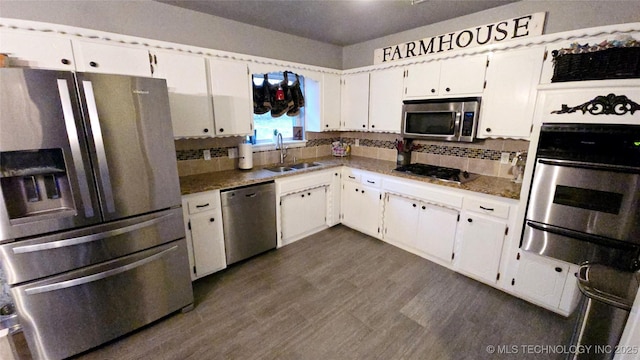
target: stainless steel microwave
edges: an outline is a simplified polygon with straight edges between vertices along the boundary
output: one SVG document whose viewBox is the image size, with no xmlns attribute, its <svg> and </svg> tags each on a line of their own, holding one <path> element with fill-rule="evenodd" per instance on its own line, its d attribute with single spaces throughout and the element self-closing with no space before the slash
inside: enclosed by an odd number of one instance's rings
<svg viewBox="0 0 640 360">
<path fill-rule="evenodd" d="M 402 136 L 405 138 L 435 140 L 458 142 L 474 142 L 479 116 L 481 97 L 467 98 L 423 100 L 404 101 L 402 119 Z"/>
</svg>

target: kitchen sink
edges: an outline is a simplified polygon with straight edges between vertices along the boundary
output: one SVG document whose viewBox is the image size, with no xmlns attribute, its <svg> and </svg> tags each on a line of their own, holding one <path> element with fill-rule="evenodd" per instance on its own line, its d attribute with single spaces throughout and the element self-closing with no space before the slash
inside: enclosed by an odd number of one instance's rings
<svg viewBox="0 0 640 360">
<path fill-rule="evenodd" d="M 273 167 L 267 168 L 265 169 L 272 172 L 277 172 L 281 173 L 290 171 L 294 170 L 294 168 L 286 166 L 277 166 Z"/>
<path fill-rule="evenodd" d="M 300 163 L 292 165 L 291 164 L 291 168 L 298 169 L 304 169 L 312 167 L 318 166 L 321 164 L 311 162 L 313 163 L 303 162 L 305 163 Z"/>
</svg>

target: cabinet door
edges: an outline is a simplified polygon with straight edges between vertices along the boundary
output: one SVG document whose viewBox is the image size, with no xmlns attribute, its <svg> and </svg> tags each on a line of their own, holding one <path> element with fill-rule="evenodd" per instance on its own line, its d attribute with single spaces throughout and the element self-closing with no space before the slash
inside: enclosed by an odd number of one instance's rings
<svg viewBox="0 0 640 360">
<path fill-rule="evenodd" d="M 221 215 L 219 211 L 212 211 L 195 214 L 190 217 L 190 229 L 193 248 L 194 266 L 194 271 L 197 278 L 225 268 L 226 264 L 223 235 L 222 220 Z"/>
<path fill-rule="evenodd" d="M 281 198 L 282 239 L 283 246 L 284 245 L 301 236 L 326 225 L 326 191 L 324 187 L 313 189 L 288 195 Z"/>
<path fill-rule="evenodd" d="M 203 57 L 172 52 L 157 51 L 152 53 L 153 59 L 153 77 L 166 79 L 168 88 L 174 137 L 191 137 L 214 136 L 212 104 L 208 92 L 206 62 Z"/>
<path fill-rule="evenodd" d="M 451 59 L 441 61 L 441 71 L 439 89 L 439 96 L 474 94 L 479 94 L 483 92 L 486 68 L 487 64 L 487 57 L 483 55 L 482 56 L 462 57 Z"/>
<path fill-rule="evenodd" d="M 452 260 L 456 231 L 459 217 L 458 211 L 430 204 L 422 203 L 420 207 L 418 222 L 416 248 L 426 253 L 434 256 L 448 262 Z"/>
<path fill-rule="evenodd" d="M 506 228 L 506 224 L 502 221 L 482 217 L 469 213 L 463 213 L 461 217 L 462 219 L 462 230 L 460 242 L 459 253 L 456 253 L 456 263 L 458 268 L 463 271 L 470 274 L 479 279 L 489 283 L 496 284 L 497 278 L 498 270 Z"/>
<path fill-rule="evenodd" d="M 360 73 L 358 74 L 349 74 L 344 76 L 342 80 L 341 103 L 341 117 L 345 129 L 356 130 L 368 130 L 369 80 L 369 73 Z"/>
<path fill-rule="evenodd" d="M 354 228 L 359 228 L 359 218 L 361 215 L 359 214 L 360 204 L 360 191 L 362 188 L 361 184 L 349 181 L 345 181 L 343 184 L 342 195 L 342 221 L 344 225 Z"/>
<path fill-rule="evenodd" d="M 340 97 L 341 89 L 340 76 L 335 74 L 316 74 L 309 76 L 305 76 L 304 81 L 305 105 L 305 128 L 307 131 L 318 132 L 340 129 Z"/>
<path fill-rule="evenodd" d="M 569 271 L 569 266 L 555 261 L 531 254 L 520 252 L 518 254 L 518 269 L 515 277 L 511 283 L 516 292 L 532 299 L 543 303 L 551 307 L 557 308 L 560 303 L 566 278 Z"/>
<path fill-rule="evenodd" d="M 340 124 L 341 122 L 341 91 L 340 76 L 336 74 L 323 74 L 322 93 L 322 105 L 324 130 L 337 130 L 341 128 Z"/>
<path fill-rule="evenodd" d="M 341 181 L 341 171 L 338 167 L 332 171 L 332 180 L 330 190 L 331 195 L 330 199 L 330 204 L 331 208 L 329 212 L 329 218 L 326 225 L 332 226 L 336 225 L 340 223 L 341 201 L 341 194 L 342 190 Z"/>
<path fill-rule="evenodd" d="M 253 132 L 253 122 L 252 87 L 247 65 L 243 63 L 213 59 L 209 59 L 211 92 L 213 99 L 213 105 L 215 129 L 215 134 L 219 136 L 247 135 Z"/>
<path fill-rule="evenodd" d="M 139 48 L 90 42 L 78 40 L 73 40 L 73 48 L 76 59 L 76 69 L 81 72 L 116 74 L 147 77 L 151 77 L 151 65 L 148 51 L 144 49 Z"/>
<path fill-rule="evenodd" d="M 404 99 L 419 98 L 424 98 L 438 95 L 440 76 L 440 72 L 441 62 L 436 61 L 426 63 L 411 65 L 406 68 L 406 76 L 404 80 Z"/>
<path fill-rule="evenodd" d="M 75 62 L 73 56 L 73 52 L 70 39 L 48 35 L 26 33 L 3 30 L 0 33 L 0 53 L 4 53 L 9 54 L 9 66 L 72 71 L 75 70 Z"/>
<path fill-rule="evenodd" d="M 372 236 L 377 237 L 380 231 L 380 205 L 381 201 L 380 196 L 380 190 L 362 185 L 360 192 L 361 199 L 359 219 L 360 219 L 361 229 L 366 233 Z"/>
<path fill-rule="evenodd" d="M 536 97 L 536 87 L 539 82 L 543 59 L 544 48 L 540 47 L 520 50 L 511 50 L 493 54 L 486 75 L 487 82 L 482 101 L 480 123 L 478 127 L 478 137 L 493 137 L 528 138 L 530 134 Z"/>
<path fill-rule="evenodd" d="M 393 68 L 385 70 L 372 72 L 370 76 L 369 120 L 369 130 L 400 133 L 402 110 L 403 68 Z"/>
<path fill-rule="evenodd" d="M 415 237 L 421 236 L 421 233 L 416 231 L 418 226 L 418 220 L 419 212 L 418 201 L 393 195 L 387 195 L 384 210 L 384 239 L 388 240 L 416 248 L 418 247 L 418 242 Z"/>
</svg>

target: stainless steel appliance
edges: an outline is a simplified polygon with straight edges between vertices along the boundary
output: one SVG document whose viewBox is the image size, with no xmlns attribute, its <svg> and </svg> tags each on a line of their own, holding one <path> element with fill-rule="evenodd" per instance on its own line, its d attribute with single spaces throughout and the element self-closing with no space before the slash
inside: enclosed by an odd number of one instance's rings
<svg viewBox="0 0 640 360">
<path fill-rule="evenodd" d="M 402 116 L 402 137 L 409 139 L 415 139 L 436 140 L 458 142 L 473 142 L 475 138 L 480 110 L 481 98 L 476 97 L 472 98 L 442 99 L 411 101 L 404 101 Z"/>
<path fill-rule="evenodd" d="M 158 319 L 174 311 L 191 307 L 193 299 L 180 205 L 180 194 L 165 80 L 109 75 L 12 68 L 0 69 L 0 246 L 1 261 L 30 350 L 36 359 L 60 359 L 82 352 Z"/>
<path fill-rule="evenodd" d="M 636 269 L 640 253 L 640 126 L 629 125 L 557 124 L 544 124 L 541 129 L 522 242 L 522 249 L 577 264 L 589 261 L 621 269 Z"/>
<path fill-rule="evenodd" d="M 221 196 L 225 250 L 227 264 L 235 263 L 274 248 L 277 244 L 275 184 L 272 182 L 222 191 Z"/>
<path fill-rule="evenodd" d="M 447 182 L 451 182 L 461 184 L 471 181 L 479 177 L 479 175 L 470 173 L 457 169 L 432 165 L 416 163 L 400 166 L 393 170 L 396 171 L 419 176 L 424 177 L 428 177 Z"/>
</svg>

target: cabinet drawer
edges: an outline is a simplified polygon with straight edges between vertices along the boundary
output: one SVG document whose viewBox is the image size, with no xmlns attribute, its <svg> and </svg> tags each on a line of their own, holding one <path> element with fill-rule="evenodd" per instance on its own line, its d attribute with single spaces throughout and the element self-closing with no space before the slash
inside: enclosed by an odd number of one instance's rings
<svg viewBox="0 0 640 360">
<path fill-rule="evenodd" d="M 343 179 L 347 181 L 358 182 L 362 181 L 361 180 L 361 174 L 359 171 L 349 168 L 343 168 L 343 175 L 344 175 Z"/>
<path fill-rule="evenodd" d="M 215 191 L 211 192 L 208 192 L 196 194 L 189 196 L 183 197 L 183 203 L 186 203 L 186 207 L 189 214 L 194 214 L 215 209 L 220 207 L 220 196 L 219 191 Z"/>
<path fill-rule="evenodd" d="M 372 187 L 379 188 L 381 184 L 381 180 L 380 176 L 378 176 L 371 174 L 365 173 L 367 174 L 362 174 L 361 179 L 362 184 Z"/>
<path fill-rule="evenodd" d="M 483 199 L 464 197 L 463 208 L 466 210 L 489 215 L 505 219 L 509 217 L 509 205 L 507 204 L 497 202 Z"/>
</svg>

